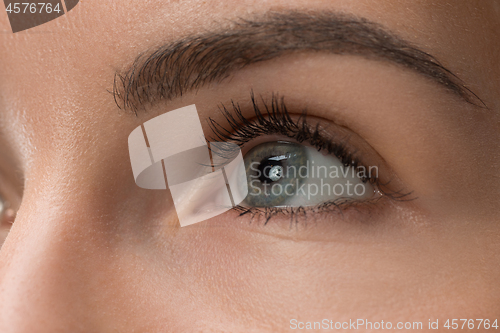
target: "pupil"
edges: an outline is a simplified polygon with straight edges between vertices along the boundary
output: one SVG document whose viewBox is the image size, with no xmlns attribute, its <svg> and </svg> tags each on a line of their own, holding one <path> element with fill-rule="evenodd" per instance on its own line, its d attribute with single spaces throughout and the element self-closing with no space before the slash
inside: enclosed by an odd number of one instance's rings
<svg viewBox="0 0 500 333">
<path fill-rule="evenodd" d="M 259 180 L 264 184 L 273 182 L 278 180 L 282 177 L 283 173 L 283 169 L 281 161 L 278 161 L 266 159 L 265 161 L 261 162 L 259 167 L 260 171 L 260 175 Z"/>
</svg>

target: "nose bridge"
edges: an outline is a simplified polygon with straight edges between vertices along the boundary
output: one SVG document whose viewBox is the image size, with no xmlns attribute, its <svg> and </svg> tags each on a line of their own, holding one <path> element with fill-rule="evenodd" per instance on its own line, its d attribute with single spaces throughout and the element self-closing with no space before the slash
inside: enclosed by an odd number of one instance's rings
<svg viewBox="0 0 500 333">
<path fill-rule="evenodd" d="M 87 233 L 82 233 L 83 228 L 77 227 L 78 221 L 67 214 L 63 214 L 57 209 L 52 210 L 43 207 L 51 202 L 40 201 L 33 207 L 22 207 L 0 254 L 0 332 L 48 332 L 71 327 L 75 316 L 80 318 L 79 313 L 81 306 L 85 301 L 85 281 L 88 277 L 85 269 L 89 264 L 89 258 L 93 257 L 91 253 L 92 243 L 97 245 Z M 73 313 L 73 318 L 67 315 Z"/>
<path fill-rule="evenodd" d="M 47 140 L 36 142 L 45 149 L 37 149 L 30 157 L 25 176 L 26 181 L 21 205 L 11 230 L 0 252 L 0 333 L 38 332 L 102 332 L 110 325 L 105 317 L 123 312 L 123 303 L 119 299 L 130 297 L 137 287 L 126 281 L 127 289 L 118 287 L 124 280 L 123 267 L 131 262 L 135 265 L 143 265 L 136 257 L 136 250 L 148 257 L 155 257 L 154 242 L 149 242 L 163 224 L 164 217 L 171 213 L 173 205 L 169 190 L 153 191 L 139 188 L 135 183 L 129 157 L 126 132 L 122 136 L 107 136 L 102 133 L 93 133 L 91 141 L 79 139 L 68 130 L 58 136 L 52 143 Z M 158 221 L 154 223 L 144 223 L 151 220 Z"/>
<path fill-rule="evenodd" d="M 173 204 L 168 190 L 153 191 L 136 187 L 128 157 L 127 143 L 124 139 L 123 144 L 95 154 L 80 155 L 74 160 L 57 156 L 44 156 L 35 160 L 28 175 L 22 202 L 11 230 L 0 252 L 0 333 L 38 332 L 104 332 L 110 324 L 106 318 L 123 310 L 121 299 L 129 297 L 135 292 L 135 286 L 126 281 L 128 287 L 123 289 L 118 286 L 124 281 L 123 267 L 131 262 L 135 265 L 143 265 L 136 257 L 136 250 L 149 258 L 155 257 L 153 238 L 163 223 L 144 223 L 153 220 L 158 221 L 171 211 Z"/>
<path fill-rule="evenodd" d="M 51 159 L 29 176 L 22 203 L 13 226 L 0 252 L 0 332 L 64 332 L 97 331 L 90 320 L 85 320 L 86 313 L 84 309 L 91 305 L 88 296 L 96 285 L 96 280 L 102 278 L 112 256 L 108 256 L 105 251 L 109 251 L 109 235 L 113 234 L 113 229 L 116 225 L 110 217 L 116 209 L 108 193 L 124 193 L 114 185 L 116 182 L 104 163 L 96 167 L 103 169 L 99 172 L 68 164 L 62 167 L 57 166 L 58 159 Z M 119 184 L 127 188 L 127 181 Z M 100 173 L 105 173 L 106 177 L 100 178 Z"/>
</svg>

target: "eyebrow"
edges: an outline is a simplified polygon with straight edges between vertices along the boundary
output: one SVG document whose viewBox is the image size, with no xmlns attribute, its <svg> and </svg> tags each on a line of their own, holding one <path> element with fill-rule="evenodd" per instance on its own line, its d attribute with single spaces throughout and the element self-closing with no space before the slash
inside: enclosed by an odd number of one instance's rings
<svg viewBox="0 0 500 333">
<path fill-rule="evenodd" d="M 446 68 L 433 56 L 421 50 L 402 38 L 386 30 L 379 24 L 366 19 L 348 15 L 329 12 L 318 12 L 308 13 L 292 11 L 283 13 L 270 13 L 255 19 L 239 19 L 229 28 L 188 36 L 165 45 L 152 52 L 147 52 L 137 57 L 129 69 L 123 73 L 116 72 L 112 92 L 119 108 L 130 109 L 137 113 L 138 108 L 162 100 L 168 101 L 213 82 L 219 82 L 230 76 L 234 72 L 252 64 L 277 58 L 291 53 L 308 52 L 318 52 L 342 55 L 355 55 L 375 60 L 393 63 L 418 73 L 439 84 L 468 103 L 481 107 L 486 107 L 483 101 L 467 87 L 459 77 Z"/>
</svg>

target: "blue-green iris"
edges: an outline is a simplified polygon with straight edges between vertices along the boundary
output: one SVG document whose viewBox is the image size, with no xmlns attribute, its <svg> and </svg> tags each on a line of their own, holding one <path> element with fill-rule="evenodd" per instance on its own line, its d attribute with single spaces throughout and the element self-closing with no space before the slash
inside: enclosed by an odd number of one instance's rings
<svg viewBox="0 0 500 333">
<path fill-rule="evenodd" d="M 295 189 L 303 183 L 304 179 L 300 174 L 295 171 L 306 165 L 308 157 L 306 148 L 300 144 L 285 142 L 267 142 L 259 145 L 250 150 L 244 157 L 249 192 L 244 203 L 249 206 L 256 207 L 270 207 L 286 205 L 287 200 L 295 195 Z"/>
</svg>

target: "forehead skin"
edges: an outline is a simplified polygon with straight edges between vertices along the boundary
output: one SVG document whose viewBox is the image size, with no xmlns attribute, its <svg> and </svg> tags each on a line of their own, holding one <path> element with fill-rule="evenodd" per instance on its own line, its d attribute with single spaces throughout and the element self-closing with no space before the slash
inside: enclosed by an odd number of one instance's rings
<svg viewBox="0 0 500 333">
<path fill-rule="evenodd" d="M 142 114 L 139 118 L 118 109 L 108 91 L 112 89 L 114 74 L 127 68 L 140 53 L 190 34 L 231 25 L 231 20 L 270 11 L 295 10 L 330 10 L 354 14 L 382 24 L 436 57 L 484 100 L 490 110 L 486 132 L 464 134 L 484 141 L 485 151 L 491 153 L 490 144 L 482 135 L 500 131 L 500 43 L 491 43 L 500 40 L 500 3 L 496 1 L 261 1 L 110 1 L 82 0 L 76 8 L 61 18 L 21 33 L 11 34 L 6 15 L 1 16 L 0 59 L 0 132 L 26 178 L 23 202 L 15 223 L 0 255 L 0 332 L 58 332 L 70 327 L 72 332 L 111 331 L 183 332 L 190 327 L 203 331 L 250 332 L 257 321 L 262 331 L 281 331 L 298 312 L 304 313 L 304 320 L 320 320 L 326 317 L 357 318 L 358 312 L 382 319 L 395 317 L 426 322 L 434 315 L 480 314 L 483 309 L 498 310 L 499 287 L 490 282 L 499 276 L 475 276 L 476 285 L 457 290 L 451 284 L 434 295 L 438 301 L 426 307 L 428 299 L 414 288 L 407 298 L 399 299 L 397 294 L 405 294 L 405 283 L 381 287 L 382 280 L 375 278 L 360 289 L 354 282 L 365 270 L 346 262 L 351 249 L 340 246 L 330 248 L 338 258 L 338 271 L 331 267 L 339 287 L 332 295 L 306 282 L 318 276 L 328 277 L 324 269 L 309 262 L 304 266 L 266 261 L 266 252 L 259 253 L 242 239 L 255 237 L 236 233 L 221 233 L 213 243 L 196 251 L 199 240 L 174 228 L 164 231 L 159 240 L 155 226 L 134 225 L 133 219 L 169 220 L 167 210 L 157 203 L 169 199 L 161 193 L 149 204 L 127 197 L 136 184 L 122 182 L 130 176 L 126 138 L 133 129 L 152 116 Z M 432 290 L 433 275 L 414 271 L 402 262 L 416 260 L 425 268 L 422 258 L 402 258 L 382 246 L 377 255 L 385 255 L 408 269 L 401 274 L 401 279 L 421 276 L 422 290 Z M 245 278 L 260 279 L 259 274 L 244 275 L 247 263 L 256 260 L 275 273 L 266 275 L 268 284 L 249 284 Z M 432 262 L 433 270 L 456 263 L 457 267 L 442 272 L 440 279 L 458 281 L 461 271 L 456 258 L 451 255 Z M 284 258 L 294 259 L 293 245 L 281 249 Z M 487 291 L 497 296 L 488 303 L 480 303 Z M 464 262 L 481 261 L 473 254 L 463 254 Z M 500 153 L 488 157 L 493 165 L 500 165 Z M 296 279 L 275 280 L 289 272 L 297 274 Z M 367 267 L 376 272 L 388 272 L 389 267 Z M 430 258 L 435 254 L 429 249 L 419 254 Z M 498 259 L 488 257 L 490 264 L 497 265 Z M 358 291 L 374 298 L 350 294 Z M 298 293 L 289 292 L 292 284 Z M 457 282 L 467 284 L 471 279 Z"/>
</svg>

